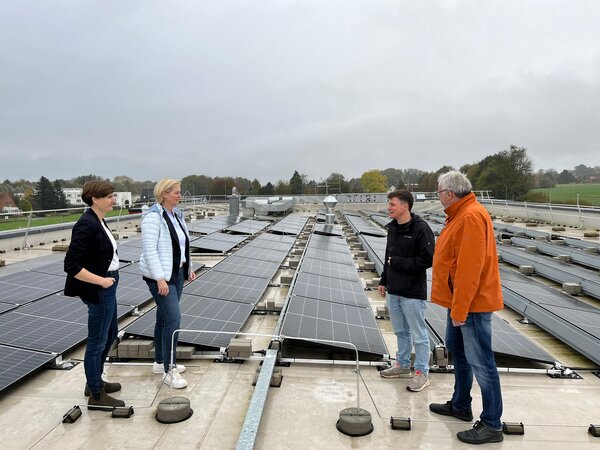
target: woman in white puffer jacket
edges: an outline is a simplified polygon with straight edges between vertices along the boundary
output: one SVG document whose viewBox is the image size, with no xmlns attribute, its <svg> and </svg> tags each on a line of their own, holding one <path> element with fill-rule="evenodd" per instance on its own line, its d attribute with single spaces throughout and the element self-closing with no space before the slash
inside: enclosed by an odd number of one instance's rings
<svg viewBox="0 0 600 450">
<path fill-rule="evenodd" d="M 157 305 L 156 322 L 154 333 L 155 353 L 153 372 L 162 374 L 164 383 L 174 388 L 185 388 L 188 382 L 179 375 L 185 370 L 184 366 L 175 364 L 176 349 L 171 346 L 173 332 L 180 328 L 181 314 L 179 304 L 181 298 L 184 280 L 195 280 L 195 274 L 192 269 L 189 246 L 189 234 L 181 211 L 175 207 L 182 198 L 180 182 L 174 179 L 163 179 L 156 184 L 154 192 L 157 202 L 145 214 L 142 219 L 142 255 L 140 259 L 140 269 L 152 295 Z M 172 352 L 174 366 L 170 367 Z M 177 335 L 174 340 L 176 348 Z"/>
</svg>

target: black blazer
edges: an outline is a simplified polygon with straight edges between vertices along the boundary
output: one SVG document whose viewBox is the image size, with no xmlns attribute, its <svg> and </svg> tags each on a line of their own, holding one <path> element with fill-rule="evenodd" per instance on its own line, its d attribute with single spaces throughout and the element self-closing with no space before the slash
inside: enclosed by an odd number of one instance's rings
<svg viewBox="0 0 600 450">
<path fill-rule="evenodd" d="M 100 303 L 101 286 L 76 279 L 75 276 L 84 268 L 97 275 L 104 277 L 111 263 L 114 250 L 112 244 L 103 227 L 103 223 L 91 208 L 84 212 L 74 226 L 72 232 L 71 242 L 64 261 L 64 269 L 67 275 L 64 293 L 67 296 L 77 296 L 87 303 Z"/>
</svg>

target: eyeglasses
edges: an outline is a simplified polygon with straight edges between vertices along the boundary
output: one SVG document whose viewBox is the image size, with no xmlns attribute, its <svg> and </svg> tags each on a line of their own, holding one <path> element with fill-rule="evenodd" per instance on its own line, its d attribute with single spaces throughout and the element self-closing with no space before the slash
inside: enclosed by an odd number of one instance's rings
<svg viewBox="0 0 600 450">
<path fill-rule="evenodd" d="M 444 190 L 436 191 L 436 195 L 439 199 L 441 193 L 444 192 L 451 192 L 451 191 L 447 189 L 442 189 Z"/>
</svg>

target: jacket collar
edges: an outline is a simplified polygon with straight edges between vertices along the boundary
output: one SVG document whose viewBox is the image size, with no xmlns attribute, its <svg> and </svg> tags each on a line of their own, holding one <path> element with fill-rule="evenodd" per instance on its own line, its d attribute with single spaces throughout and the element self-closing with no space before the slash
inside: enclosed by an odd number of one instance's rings
<svg viewBox="0 0 600 450">
<path fill-rule="evenodd" d="M 448 222 L 458 215 L 458 213 L 462 210 L 467 206 L 472 204 L 476 202 L 476 196 L 471 192 L 455 203 L 446 208 L 445 211 L 447 215 L 447 219 L 446 222 Z"/>
</svg>

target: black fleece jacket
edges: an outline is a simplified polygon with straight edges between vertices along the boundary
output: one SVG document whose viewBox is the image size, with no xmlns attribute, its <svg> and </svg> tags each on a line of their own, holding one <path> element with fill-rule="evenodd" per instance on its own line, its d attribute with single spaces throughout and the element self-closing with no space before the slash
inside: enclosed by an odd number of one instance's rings
<svg viewBox="0 0 600 450">
<path fill-rule="evenodd" d="M 435 241 L 434 236 L 429 226 L 418 216 L 411 212 L 411 219 L 408 223 L 400 225 L 396 220 L 391 221 L 386 227 L 388 231 L 383 272 L 379 284 L 385 286 L 388 293 L 410 298 L 427 300 L 427 286 L 426 269 L 432 266 Z"/>
</svg>

